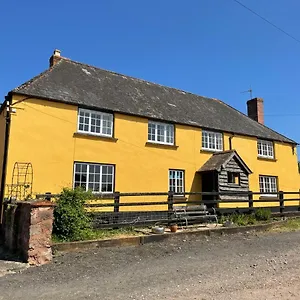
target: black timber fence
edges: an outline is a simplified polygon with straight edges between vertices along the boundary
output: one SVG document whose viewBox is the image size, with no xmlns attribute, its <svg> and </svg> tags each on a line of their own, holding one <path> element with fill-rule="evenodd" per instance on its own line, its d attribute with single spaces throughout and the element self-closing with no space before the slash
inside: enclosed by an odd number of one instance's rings
<svg viewBox="0 0 300 300">
<path fill-rule="evenodd" d="M 112 194 L 95 194 L 91 200 L 86 202 L 85 206 L 93 218 L 95 228 L 138 226 L 143 226 L 157 223 L 162 224 L 167 224 L 173 221 L 174 207 L 179 206 L 191 205 L 195 206 L 205 204 L 210 214 L 226 215 L 232 213 L 253 213 L 258 207 L 270 209 L 273 216 L 287 216 L 300 214 L 300 191 L 294 192 L 286 192 L 282 191 L 270 193 L 252 192 L 187 192 L 180 195 L 170 191 L 168 192 L 121 193 L 119 191 Z M 45 193 L 36 195 L 36 199 L 43 199 L 50 200 L 58 198 L 58 194 Z M 220 195 L 227 196 L 225 200 L 219 200 Z"/>
</svg>

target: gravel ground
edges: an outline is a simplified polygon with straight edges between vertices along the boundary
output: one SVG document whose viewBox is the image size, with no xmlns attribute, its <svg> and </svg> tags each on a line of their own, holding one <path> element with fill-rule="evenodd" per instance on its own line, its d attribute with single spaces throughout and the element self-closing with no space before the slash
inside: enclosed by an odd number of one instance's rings
<svg viewBox="0 0 300 300">
<path fill-rule="evenodd" d="M 215 299 L 261 299 L 300 299 L 300 232 L 282 233 L 239 234 L 230 236 L 189 238 L 175 237 L 168 243 L 164 242 L 145 245 L 140 247 L 105 248 L 79 253 L 71 253 L 56 257 L 53 263 L 45 266 L 26 269 L 20 273 L 7 275 L 0 278 L 0 299 L 37 299 L 41 300 L 56 299 L 102 299 L 122 300 L 135 299 L 139 300 L 146 299 L 198 299 L 202 300 Z"/>
</svg>

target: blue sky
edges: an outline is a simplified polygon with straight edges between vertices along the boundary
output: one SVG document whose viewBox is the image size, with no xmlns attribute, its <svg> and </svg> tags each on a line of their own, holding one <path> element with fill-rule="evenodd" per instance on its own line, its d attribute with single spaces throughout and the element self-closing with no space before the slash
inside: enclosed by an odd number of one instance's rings
<svg viewBox="0 0 300 300">
<path fill-rule="evenodd" d="M 265 124 L 300 143 L 300 103 L 299 99 L 300 59 L 300 44 L 286 36 L 243 8 L 232 0 L 153 0 L 149 1 L 133 0 L 114 0 L 58 1 L 16 0 L 3 2 L 0 12 L 0 98 L 2 102 L 8 91 L 48 68 L 48 60 L 55 48 L 61 49 L 63 56 L 99 67 L 210 97 L 218 98 L 246 113 L 246 101 L 250 95 L 241 92 L 253 87 L 253 96 L 265 98 Z M 239 0 L 300 40 L 299 20 L 300 1 L 296 0 Z"/>
</svg>

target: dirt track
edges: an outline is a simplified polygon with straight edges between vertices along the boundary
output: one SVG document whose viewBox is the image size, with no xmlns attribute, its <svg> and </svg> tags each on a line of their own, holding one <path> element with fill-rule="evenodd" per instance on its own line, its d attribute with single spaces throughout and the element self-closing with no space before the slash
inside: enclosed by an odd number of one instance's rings
<svg viewBox="0 0 300 300">
<path fill-rule="evenodd" d="M 0 299 L 37 299 L 41 300 L 56 299 L 113 299 L 152 299 L 197 299 L 201 300 L 216 299 L 300 299 L 300 231 L 291 233 L 270 233 L 226 236 L 220 237 L 204 237 L 184 240 L 177 238 L 170 243 L 149 244 L 139 247 L 113 248 L 106 248 L 80 253 L 67 254 L 56 258 L 53 264 L 37 268 L 30 268 L 19 274 L 8 275 L 0 278 Z"/>
</svg>

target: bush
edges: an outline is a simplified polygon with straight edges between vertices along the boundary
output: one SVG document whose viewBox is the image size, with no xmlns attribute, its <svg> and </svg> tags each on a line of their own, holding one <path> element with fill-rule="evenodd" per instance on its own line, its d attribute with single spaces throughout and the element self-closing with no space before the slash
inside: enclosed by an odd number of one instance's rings
<svg viewBox="0 0 300 300">
<path fill-rule="evenodd" d="M 232 222 L 236 225 L 239 226 L 241 226 L 252 225 L 256 223 L 256 219 L 254 215 L 255 214 L 243 214 L 236 213 L 226 216 L 222 216 L 220 220 L 221 223 L 223 223 L 227 221 Z"/>
<path fill-rule="evenodd" d="M 92 234 L 91 221 L 84 207 L 84 203 L 91 198 L 91 193 L 85 191 L 80 188 L 73 189 L 69 189 L 65 188 L 59 196 L 57 203 L 57 205 L 54 210 L 54 216 L 53 233 L 56 237 L 56 239 L 64 241 L 72 241 L 84 239 L 88 236 Z"/>
<path fill-rule="evenodd" d="M 255 212 L 255 217 L 257 221 L 269 221 L 271 217 L 271 211 L 270 209 L 258 208 Z"/>
</svg>

